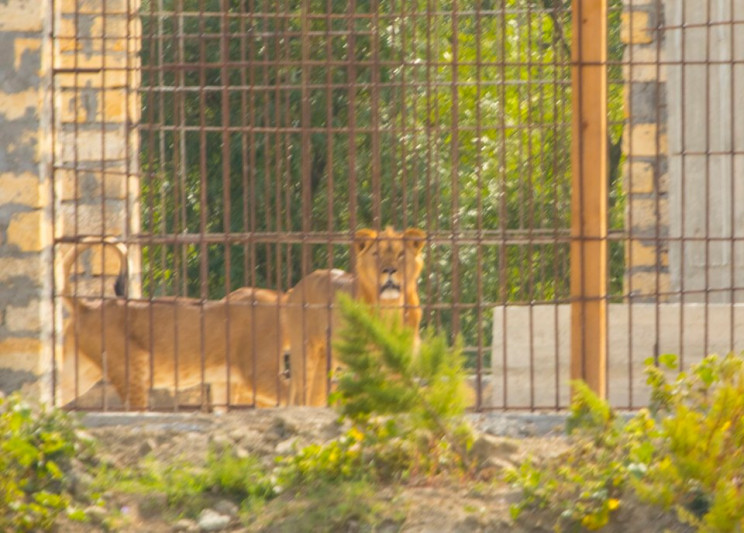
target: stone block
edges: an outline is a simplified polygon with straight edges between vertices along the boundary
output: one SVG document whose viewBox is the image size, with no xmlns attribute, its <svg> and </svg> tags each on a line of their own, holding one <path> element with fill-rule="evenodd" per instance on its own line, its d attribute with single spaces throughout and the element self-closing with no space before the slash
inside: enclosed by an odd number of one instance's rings
<svg viewBox="0 0 744 533">
<path fill-rule="evenodd" d="M 40 103 L 40 95 L 37 89 L 32 88 L 24 91 L 0 94 L 0 116 L 2 116 L 4 121 L 13 121 L 21 119 L 30 111 L 35 115 Z"/>
<path fill-rule="evenodd" d="M 662 65 L 665 58 L 664 53 L 654 45 L 647 45 L 643 46 L 627 46 L 623 58 L 623 80 L 635 82 L 645 82 L 654 81 L 665 82 L 667 79 L 667 69 Z"/>
<path fill-rule="evenodd" d="M 656 124 L 639 124 L 632 127 L 630 132 L 626 131 L 623 137 L 623 153 L 633 157 L 647 157 L 668 156 L 668 149 L 667 136 L 665 132 L 659 132 Z"/>
<path fill-rule="evenodd" d="M 40 209 L 31 211 L 15 213 L 11 218 L 7 231 L 7 244 L 15 246 L 20 250 L 24 252 L 38 252 L 42 250 L 42 234 L 45 230 L 42 225 L 49 223 Z"/>
<path fill-rule="evenodd" d="M 44 19 L 42 15 L 42 10 L 45 4 L 37 0 L 6 0 L 0 4 L 0 32 L 42 32 Z"/>
<path fill-rule="evenodd" d="M 25 257 L 0 257 L 0 283 L 6 283 L 12 278 L 20 276 L 25 276 L 33 279 L 40 280 L 45 274 L 42 268 L 44 266 L 37 256 Z"/>
<path fill-rule="evenodd" d="M 669 274 L 660 269 L 658 273 L 655 271 L 641 271 L 631 272 L 630 276 L 630 280 L 626 288 L 626 292 L 632 297 L 630 298 L 644 295 L 656 297 L 658 295 L 662 300 L 670 298 L 669 292 L 671 287 Z"/>
<path fill-rule="evenodd" d="M 653 81 L 647 81 L 645 82 L 635 82 L 625 85 L 624 90 L 625 102 L 624 100 L 626 118 L 630 118 L 631 123 L 634 125 L 646 123 L 658 124 L 659 123 L 666 123 L 667 118 L 666 94 L 664 85 Z"/>
<path fill-rule="evenodd" d="M 60 134 L 59 143 L 59 159 L 63 162 L 100 161 L 124 160 L 126 152 L 124 129 L 123 123 L 121 131 L 107 131 L 102 135 L 98 128 L 93 128 L 89 130 L 76 132 L 71 129 Z"/>
<path fill-rule="evenodd" d="M 2 361 L 2 368 L 25 371 L 37 372 L 40 364 L 39 360 L 42 353 L 42 343 L 40 339 L 29 337 L 6 337 L 0 341 L 0 358 Z"/>
<path fill-rule="evenodd" d="M 101 0 L 57 0 L 61 13 L 73 13 L 77 11 L 81 14 L 92 15 L 98 15 L 102 13 L 102 5 Z M 127 13 L 127 7 L 131 7 L 132 12 L 135 13 L 139 12 L 140 0 L 106 0 L 106 13 L 111 15 Z"/>
<path fill-rule="evenodd" d="M 65 233 L 71 235 L 76 227 L 79 233 L 98 235 L 115 235 L 124 233 L 126 215 L 121 201 L 109 200 L 103 214 L 100 204 L 78 204 L 63 202 L 59 213 Z"/>
<path fill-rule="evenodd" d="M 56 170 L 55 177 L 57 186 L 56 193 L 61 200 L 66 201 L 81 199 L 93 200 L 103 198 L 125 200 L 127 191 L 127 176 L 118 172 L 83 171 L 65 170 Z"/>
<path fill-rule="evenodd" d="M 40 301 L 36 300 L 23 307 L 10 305 L 6 307 L 5 320 L 5 325 L 10 332 L 19 332 L 23 331 L 27 332 L 40 331 L 41 327 L 41 314 L 39 302 Z"/>
<path fill-rule="evenodd" d="M 646 194 L 654 192 L 654 173 L 655 167 L 652 163 L 643 161 L 636 161 L 625 165 L 629 170 L 625 189 L 632 194 Z"/>
<path fill-rule="evenodd" d="M 658 235 L 661 237 L 668 235 L 669 227 L 669 210 L 668 201 L 663 198 L 655 199 L 657 198 L 634 198 L 627 206 L 626 220 L 631 227 L 631 237 L 644 237 L 648 238 L 656 236 L 658 226 Z"/>
<path fill-rule="evenodd" d="M 628 248 L 626 258 L 629 264 L 628 266 L 631 268 L 642 266 L 652 268 L 657 267 L 657 246 L 647 241 L 641 241 L 634 239 L 628 242 L 627 247 Z"/>
<path fill-rule="evenodd" d="M 654 41 L 654 30 L 651 26 L 649 12 L 640 10 L 629 10 L 621 13 L 621 20 L 620 37 L 622 42 L 626 44 L 648 44 Z"/>
<path fill-rule="evenodd" d="M 21 68 L 24 56 L 28 53 L 40 54 L 41 50 L 42 40 L 39 38 L 30 38 L 18 37 L 13 40 L 15 62 L 14 63 L 14 67 L 17 71 Z"/>
<path fill-rule="evenodd" d="M 15 204 L 19 204 L 34 208 L 42 206 L 42 200 L 46 196 L 42 193 L 38 177 L 30 173 L 15 174 L 11 173 L 2 173 L 0 176 L 0 189 L 2 192 L 4 205 Z"/>
</svg>

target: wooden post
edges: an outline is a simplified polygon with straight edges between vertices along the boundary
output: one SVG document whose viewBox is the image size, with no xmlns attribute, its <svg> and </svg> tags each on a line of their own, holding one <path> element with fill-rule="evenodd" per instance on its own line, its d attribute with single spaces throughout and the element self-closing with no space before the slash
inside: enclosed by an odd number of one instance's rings
<svg viewBox="0 0 744 533">
<path fill-rule="evenodd" d="M 571 259 L 571 379 L 582 379 L 602 398 L 606 398 L 607 222 L 607 177 L 606 34 L 607 9 L 606 0 L 573 0 L 572 75 L 573 116 L 572 121 L 572 174 Z"/>
</svg>

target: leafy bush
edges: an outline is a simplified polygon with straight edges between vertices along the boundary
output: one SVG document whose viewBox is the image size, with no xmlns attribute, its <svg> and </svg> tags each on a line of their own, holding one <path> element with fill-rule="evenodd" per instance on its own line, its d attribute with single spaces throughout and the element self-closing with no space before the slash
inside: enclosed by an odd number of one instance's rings
<svg viewBox="0 0 744 533">
<path fill-rule="evenodd" d="M 516 519 L 526 509 L 538 508 L 546 509 L 559 515 L 558 526 L 570 528 L 580 526 L 592 530 L 601 528 L 609 522 L 611 513 L 619 507 L 621 495 L 628 484 L 631 470 L 631 450 L 636 449 L 638 439 L 642 438 L 644 425 L 631 424 L 624 426 L 622 420 L 615 415 L 606 403 L 600 399 L 582 382 L 575 382 L 570 416 L 567 421 L 567 428 L 573 439 L 571 450 L 540 465 L 529 460 L 523 463 L 519 468 L 507 474 L 507 481 L 520 487 L 523 492 L 522 500 L 512 508 L 512 516 Z M 638 422 L 644 418 L 639 415 Z"/>
<path fill-rule="evenodd" d="M 648 371 L 649 381 L 653 388 L 653 409 L 660 420 L 658 446 L 643 483 L 638 485 L 639 492 L 645 500 L 676 508 L 681 519 L 705 531 L 740 531 L 744 529 L 744 490 L 742 486 L 744 465 L 744 358 L 731 354 L 723 358 L 712 355 L 693 367 L 689 373 L 681 373 L 671 382 L 661 368 L 650 367 Z M 663 361 L 668 368 L 676 367 L 676 358 L 667 355 Z"/>
<path fill-rule="evenodd" d="M 667 372 L 676 366 L 676 357 L 667 354 L 659 359 L 666 369 L 655 366 L 652 360 L 647 361 L 647 381 L 651 388 L 651 410 L 642 410 L 627 422 L 617 415 L 582 383 L 574 384 L 574 397 L 567 425 L 573 441 L 568 452 L 540 466 L 528 461 L 508 474 L 508 480 L 523 489 L 523 499 L 512 509 L 515 517 L 528 508 L 543 508 L 560 515 L 559 525 L 599 529 L 609 522 L 613 511 L 627 498 L 636 497 L 644 502 L 676 510 L 678 519 L 702 531 L 741 531 L 744 527 L 744 493 L 741 480 L 744 463 L 744 359 L 735 355 L 707 357 L 687 373 L 682 372 L 671 382 Z"/>
<path fill-rule="evenodd" d="M 71 519 L 84 520 L 85 514 L 71 505 L 70 488 L 70 476 L 65 474 L 70 470 L 73 457 L 84 458 L 91 452 L 91 442 L 81 437 L 77 430 L 78 426 L 72 418 L 62 411 L 29 404 L 16 394 L 0 400 L 0 531 L 27 531 L 49 528 L 61 513 L 66 513 Z"/>
</svg>

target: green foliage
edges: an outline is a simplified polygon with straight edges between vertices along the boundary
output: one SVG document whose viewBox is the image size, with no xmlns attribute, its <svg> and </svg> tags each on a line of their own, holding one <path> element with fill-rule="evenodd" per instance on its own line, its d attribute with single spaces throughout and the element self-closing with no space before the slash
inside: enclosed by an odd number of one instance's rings
<svg viewBox="0 0 744 533">
<path fill-rule="evenodd" d="M 338 481 L 331 483 L 314 484 L 310 490 L 304 490 L 300 497 L 294 493 L 277 498 L 250 517 L 250 531 L 312 532 L 367 531 L 398 531 L 395 525 L 403 521 L 406 516 L 395 506 L 391 506 L 388 498 L 380 494 L 380 487 L 365 480 L 355 481 Z"/>
<path fill-rule="evenodd" d="M 71 503 L 68 471 L 74 458 L 83 459 L 89 456 L 92 444 L 78 434 L 76 423 L 62 411 L 29 404 L 16 394 L 0 400 L 0 529 L 4 531 L 29 531 L 49 528 L 60 515 L 64 513 L 73 520 L 85 520 L 85 515 Z"/>
<path fill-rule="evenodd" d="M 643 436 L 642 426 L 624 426 L 604 401 L 600 399 L 583 383 L 575 382 L 570 416 L 567 421 L 567 428 L 573 439 L 572 445 L 569 451 L 542 464 L 536 464 L 529 460 L 507 474 L 507 480 L 522 489 L 523 496 L 520 502 L 512 507 L 512 516 L 516 519 L 527 508 L 546 508 L 558 515 L 556 530 L 575 529 L 581 526 L 590 530 L 600 529 L 608 524 L 612 513 L 620 506 L 622 493 L 629 481 L 631 468 L 630 450 L 636 449 L 638 438 Z"/>
<path fill-rule="evenodd" d="M 313 444 L 302 449 L 295 455 L 278 459 L 279 465 L 275 474 L 277 490 L 282 491 L 290 487 L 294 488 L 301 486 L 305 489 L 319 485 L 330 483 L 361 480 L 368 476 L 369 472 L 364 467 L 362 459 L 362 449 L 364 436 L 357 429 L 352 429 L 338 439 L 329 442 L 323 445 Z"/>
<path fill-rule="evenodd" d="M 744 441 L 744 358 L 731 354 L 723 358 L 713 355 L 672 379 L 667 374 L 677 365 L 675 356 L 667 354 L 658 359 L 664 368 L 655 365 L 653 359 L 647 361 L 647 381 L 651 388 L 652 411 L 643 409 L 626 423 L 584 385 L 575 384 L 572 411 L 567 423 L 573 438 L 570 450 L 556 459 L 538 466 L 528 461 L 509 474 L 508 479 L 523 490 L 523 499 L 512 511 L 516 517 L 526 508 L 545 508 L 560 516 L 560 525 L 570 527 L 580 525 L 590 529 L 600 528 L 608 523 L 614 510 L 632 495 L 647 503 L 676 509 L 678 518 L 702 531 L 741 531 L 744 527 L 744 493 L 741 489 L 741 475 L 744 470 L 744 456 L 741 452 Z"/>
<path fill-rule="evenodd" d="M 387 429 L 382 433 L 396 437 L 407 434 L 419 437 L 422 446 L 421 453 L 426 455 L 443 446 L 458 457 L 464 465 L 467 461 L 467 440 L 470 433 L 461 429 L 467 398 L 461 352 L 458 347 L 450 348 L 445 338 L 425 333 L 418 346 L 413 332 L 393 317 L 387 316 L 342 294 L 338 301 L 344 322 L 335 350 L 346 369 L 340 374 L 334 399 L 338 401 L 341 413 L 366 430 L 372 430 L 378 440 L 380 433 L 376 417 L 393 415 L 386 421 Z M 442 459 L 437 452 L 430 456 Z"/>
<path fill-rule="evenodd" d="M 648 372 L 649 382 L 654 387 L 657 415 L 661 420 L 661 438 L 654 462 L 650 463 L 646 482 L 638 488 L 644 498 L 655 503 L 675 506 L 683 519 L 705 531 L 741 531 L 744 527 L 744 492 L 741 488 L 741 478 L 744 465 L 744 359 L 730 353 L 727 357 L 710 356 L 691 368 L 690 373 L 680 373 L 674 381 L 670 381 L 661 369 L 651 367 Z"/>
<path fill-rule="evenodd" d="M 103 490 L 108 490 L 113 487 L 125 493 L 140 494 L 165 494 L 168 505 L 182 515 L 194 517 L 217 498 L 226 498 L 241 502 L 246 505 L 272 498 L 275 494 L 271 478 L 255 457 L 238 457 L 229 449 L 213 447 L 209 451 L 204 466 L 197 466 L 182 460 L 178 460 L 164 464 L 149 457 L 143 464 L 131 469 L 114 469 L 103 467 L 98 473 L 96 484 Z"/>
<path fill-rule="evenodd" d="M 462 472 L 468 464 L 468 447 L 472 438 L 463 416 L 466 403 L 462 360 L 458 349 L 448 349 L 445 338 L 425 335 L 416 350 L 414 334 L 396 321 L 342 294 L 338 302 L 345 323 L 335 348 L 339 359 L 345 366 L 338 377 L 337 389 L 333 396 L 333 401 L 342 415 L 351 421 L 352 426 L 342 437 L 326 444 L 307 447 L 294 456 L 281 459 L 276 481 L 281 490 L 349 481 L 366 481 L 385 482 L 448 472 Z"/>
</svg>

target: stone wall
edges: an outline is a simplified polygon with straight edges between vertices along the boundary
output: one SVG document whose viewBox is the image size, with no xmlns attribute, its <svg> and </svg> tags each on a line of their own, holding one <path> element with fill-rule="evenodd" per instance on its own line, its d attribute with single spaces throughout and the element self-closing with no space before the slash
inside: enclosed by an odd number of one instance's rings
<svg viewBox="0 0 744 533">
<path fill-rule="evenodd" d="M 1 288 L 0 295 L 0 391 L 7 393 L 20 388 L 46 400 L 51 399 L 54 362 L 53 340 L 60 338 L 61 313 L 55 315 L 52 302 L 56 291 L 53 266 L 70 245 L 54 244 L 62 237 L 82 234 L 127 236 L 139 229 L 137 164 L 138 138 L 134 127 L 139 119 L 139 37 L 138 2 L 131 0 L 10 0 L 0 3 L 0 35 L 2 60 L 0 64 L 0 119 L 3 123 L 0 145 L 0 263 Z M 81 261 L 79 291 L 84 294 L 96 294 L 112 283 L 94 278 L 119 270 L 114 261 L 101 262 L 98 249 Z"/>
<path fill-rule="evenodd" d="M 39 385 L 38 376 L 49 376 L 48 368 L 51 361 L 51 273 L 51 147 L 47 134 L 51 119 L 50 90 L 51 72 L 49 32 L 46 3 L 35 0 L 10 0 L 0 4 L 0 116 L 3 126 L 0 130 L 0 262 L 0 356 L 3 368 L 0 372 L 0 390 L 5 392 L 26 386 L 37 393 L 49 389 Z"/>
<path fill-rule="evenodd" d="M 627 0 L 621 20 L 621 40 L 625 44 L 623 77 L 625 81 L 624 100 L 626 123 L 623 138 L 623 152 L 625 159 L 623 171 L 624 189 L 627 193 L 626 216 L 626 228 L 629 233 L 625 254 L 626 262 L 625 292 L 635 301 L 666 301 L 669 297 L 670 280 L 669 271 L 669 207 L 668 196 L 669 190 L 666 87 L 665 71 L 660 64 L 663 60 L 663 34 L 657 30 L 663 20 L 663 6 L 659 0 Z"/>
</svg>

